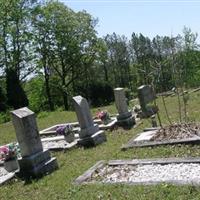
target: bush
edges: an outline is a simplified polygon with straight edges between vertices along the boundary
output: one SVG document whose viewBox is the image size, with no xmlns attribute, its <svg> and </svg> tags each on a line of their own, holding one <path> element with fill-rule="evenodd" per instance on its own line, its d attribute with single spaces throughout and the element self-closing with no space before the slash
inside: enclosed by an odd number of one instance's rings
<svg viewBox="0 0 200 200">
<path fill-rule="evenodd" d="M 105 83 L 94 83 L 89 86 L 89 94 L 88 96 L 91 101 L 91 104 L 94 106 L 98 106 L 107 105 L 111 103 L 114 99 L 114 96 L 113 89 L 109 84 Z"/>
<path fill-rule="evenodd" d="M 78 87 L 77 89 L 77 93 L 87 98 L 88 102 L 93 106 L 98 106 L 107 105 L 111 103 L 114 99 L 114 96 L 113 89 L 108 83 L 96 82 L 92 82 L 94 83 L 90 83 L 87 87 L 84 85 Z"/>
<path fill-rule="evenodd" d="M 10 115 L 9 111 L 5 112 L 0 113 L 0 124 L 10 121 Z"/>
</svg>

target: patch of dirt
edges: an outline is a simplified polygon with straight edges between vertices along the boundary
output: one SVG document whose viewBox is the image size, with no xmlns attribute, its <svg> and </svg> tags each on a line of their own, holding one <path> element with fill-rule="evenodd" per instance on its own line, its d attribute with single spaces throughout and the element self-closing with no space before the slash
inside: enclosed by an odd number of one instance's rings
<svg viewBox="0 0 200 200">
<path fill-rule="evenodd" d="M 150 140 L 154 141 L 172 140 L 174 139 L 183 139 L 196 137 L 200 137 L 200 124 L 194 123 L 183 123 L 179 124 L 175 124 L 164 127 L 158 130 L 157 134 Z"/>
</svg>

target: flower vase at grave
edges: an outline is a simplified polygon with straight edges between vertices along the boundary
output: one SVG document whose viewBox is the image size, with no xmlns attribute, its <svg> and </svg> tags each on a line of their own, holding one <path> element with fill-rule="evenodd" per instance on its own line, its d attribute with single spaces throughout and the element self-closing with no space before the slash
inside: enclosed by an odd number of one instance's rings
<svg viewBox="0 0 200 200">
<path fill-rule="evenodd" d="M 19 167 L 17 159 L 12 159 L 10 160 L 6 160 L 4 163 L 4 168 L 9 172 L 15 171 L 19 169 Z"/>
<path fill-rule="evenodd" d="M 74 141 L 75 140 L 74 133 L 70 133 L 66 135 L 64 135 L 64 137 L 67 143 L 70 143 Z"/>
<path fill-rule="evenodd" d="M 61 135 L 64 135 L 64 137 L 67 143 L 70 143 L 74 141 L 75 139 L 73 131 L 73 127 L 69 124 L 65 125 L 64 125 L 57 127 L 56 132 Z"/>
</svg>

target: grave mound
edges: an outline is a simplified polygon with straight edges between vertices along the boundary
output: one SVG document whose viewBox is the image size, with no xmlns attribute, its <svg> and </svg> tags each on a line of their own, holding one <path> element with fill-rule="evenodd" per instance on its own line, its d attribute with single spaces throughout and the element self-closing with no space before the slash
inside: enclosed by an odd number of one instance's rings
<svg viewBox="0 0 200 200">
<path fill-rule="evenodd" d="M 200 124 L 194 123 L 181 123 L 179 124 L 174 124 L 167 126 L 164 127 L 159 129 L 158 130 L 154 136 L 149 140 L 153 141 L 162 141 L 166 140 L 183 139 L 192 138 L 196 137 L 200 137 Z"/>
</svg>

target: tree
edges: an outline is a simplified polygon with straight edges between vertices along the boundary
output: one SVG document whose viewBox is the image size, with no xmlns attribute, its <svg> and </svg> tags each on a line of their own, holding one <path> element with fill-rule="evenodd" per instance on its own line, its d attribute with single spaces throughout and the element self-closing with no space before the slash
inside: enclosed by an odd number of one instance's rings
<svg viewBox="0 0 200 200">
<path fill-rule="evenodd" d="M 69 107 L 68 102 L 68 98 L 71 85 L 75 85 L 74 81 L 80 77 L 80 75 L 85 74 L 85 78 L 87 79 L 87 74 L 88 66 L 91 66 L 94 61 L 96 52 L 95 47 L 97 41 L 96 32 L 94 29 L 96 22 L 89 14 L 84 11 L 76 13 L 63 4 L 58 2 L 54 2 L 52 1 L 41 7 L 41 10 L 35 18 L 36 20 L 38 19 L 43 25 L 48 27 L 48 32 L 40 32 L 43 46 L 41 50 L 45 49 L 45 53 L 42 56 L 43 61 L 43 65 L 47 65 L 50 69 L 52 73 L 57 75 L 60 80 L 57 85 L 62 93 L 63 101 L 66 111 Z M 46 43 L 45 39 L 50 39 L 50 42 L 47 47 L 43 45 L 48 43 Z M 45 54 L 46 58 L 43 58 Z M 42 52 L 40 50 L 40 55 Z"/>
<path fill-rule="evenodd" d="M 0 14 L 0 49 L 2 52 L 2 58 L 0 61 L 0 65 L 2 69 L 6 73 L 6 78 L 9 78 L 6 81 L 7 85 L 7 89 L 8 101 L 10 106 L 16 107 L 20 106 L 20 102 L 22 103 L 26 99 L 26 95 L 21 86 L 21 81 L 26 79 L 28 75 L 33 72 L 33 63 L 31 62 L 33 58 L 31 44 L 31 28 L 29 28 L 30 22 L 30 12 L 35 1 L 19 0 L 7 0 L 9 1 L 0 0 L 0 5 L 1 9 Z M 12 89 L 11 85 L 13 80 L 17 83 L 16 90 L 21 92 L 17 94 L 20 99 L 18 103 L 14 104 L 15 98 L 15 94 L 11 91 Z"/>
<path fill-rule="evenodd" d="M 125 87 L 129 87 L 130 85 L 130 53 L 129 51 L 127 38 L 124 36 L 119 36 L 114 33 L 111 35 L 107 35 L 104 39 L 106 43 L 107 47 L 107 53 L 108 61 L 107 65 L 109 69 L 109 77 L 112 77 L 112 79 L 110 83 L 115 87 L 120 87 L 118 86 Z"/>
</svg>

